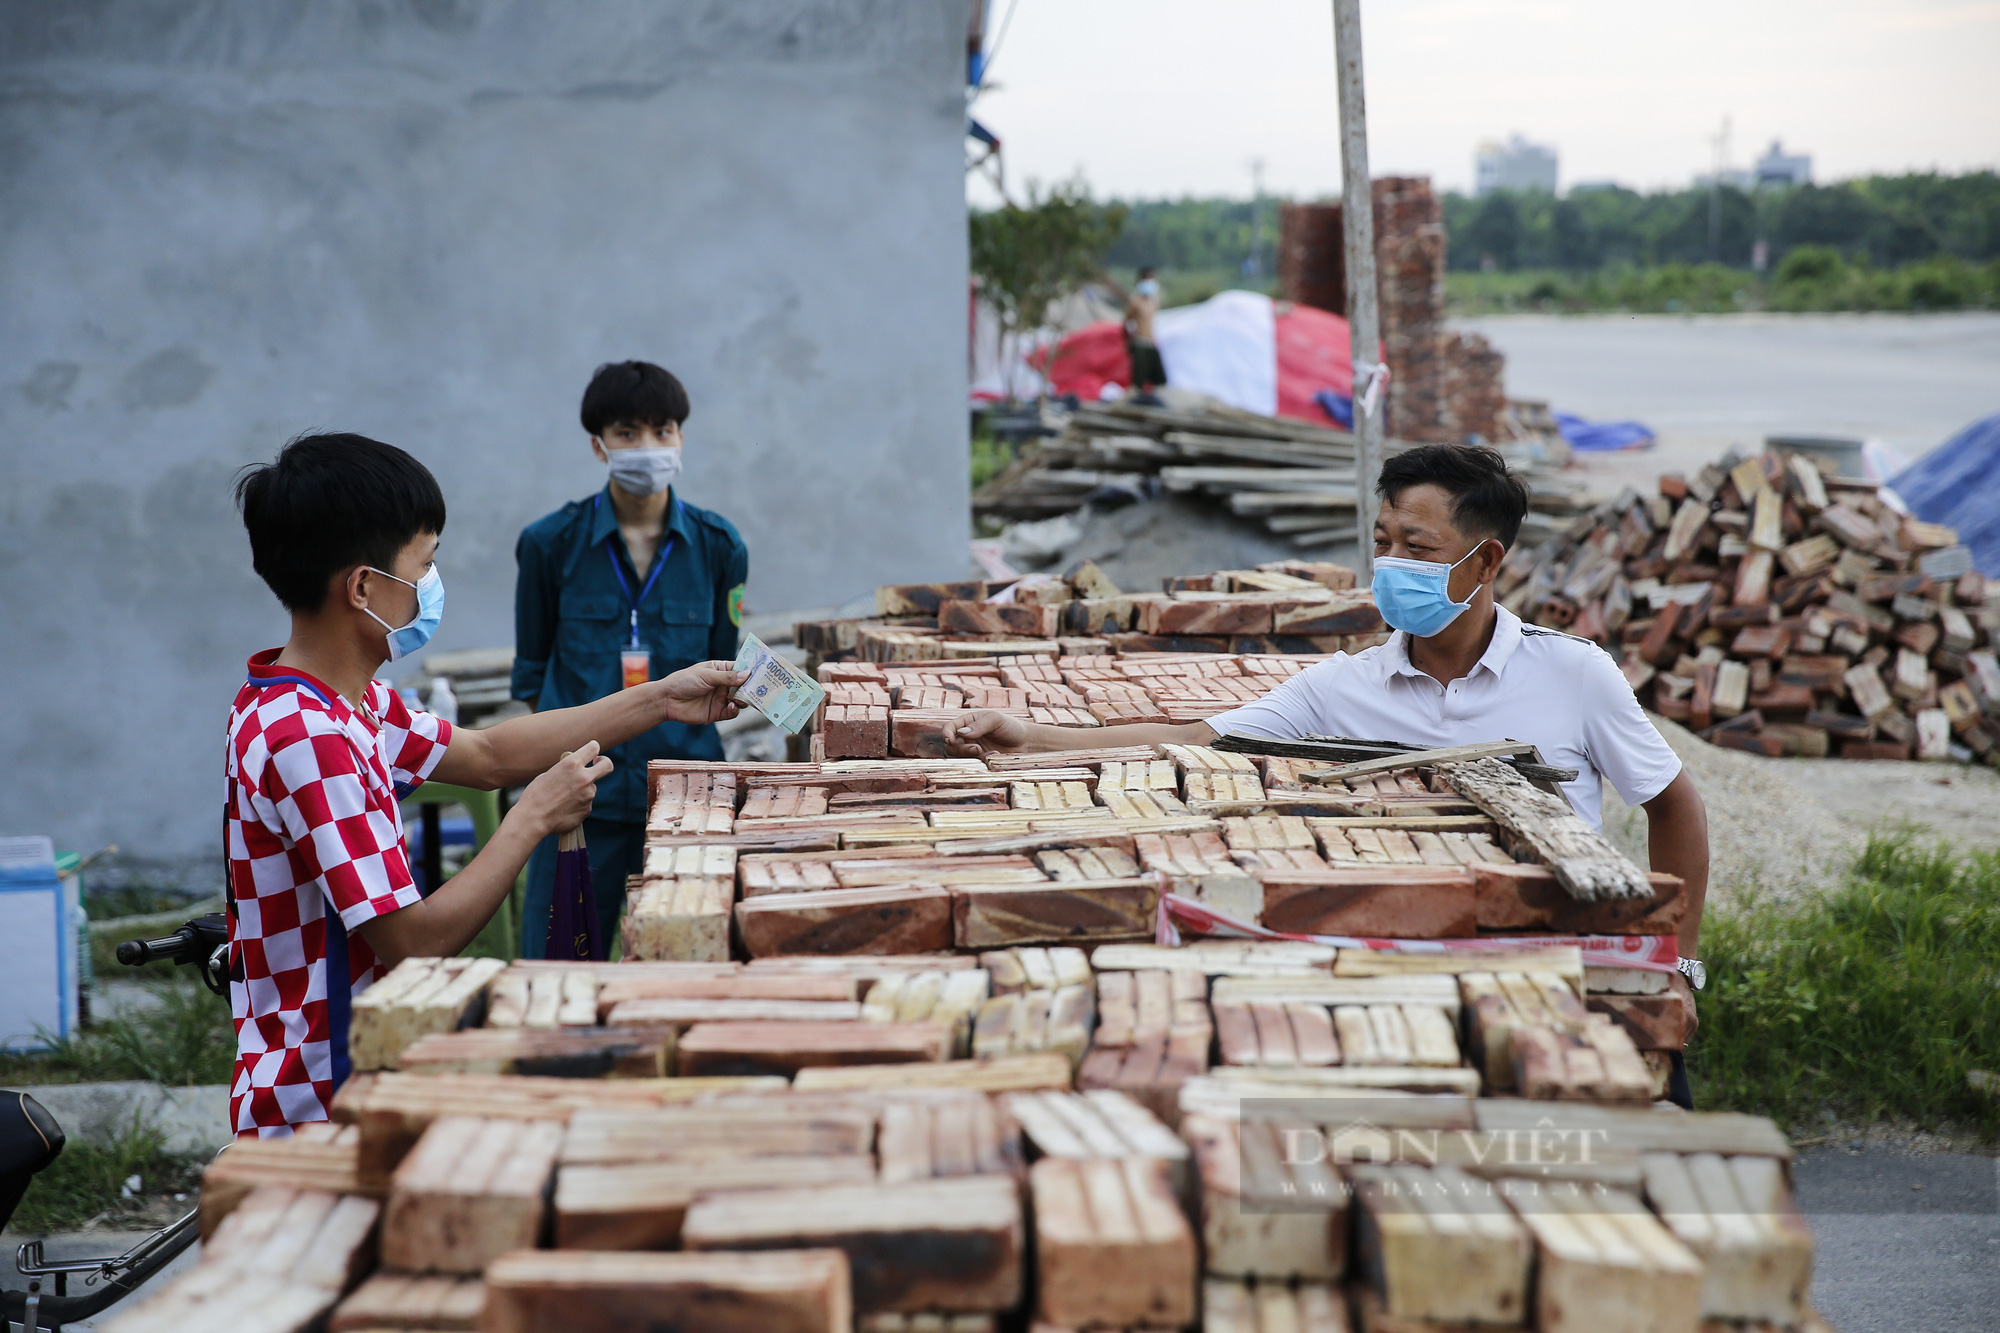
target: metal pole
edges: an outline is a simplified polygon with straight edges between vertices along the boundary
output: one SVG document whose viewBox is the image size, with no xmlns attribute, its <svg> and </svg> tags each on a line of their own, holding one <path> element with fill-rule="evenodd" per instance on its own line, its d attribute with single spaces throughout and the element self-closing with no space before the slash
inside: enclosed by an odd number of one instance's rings
<svg viewBox="0 0 2000 1333">
<path fill-rule="evenodd" d="M 1359 0 L 1333 0 L 1343 175 L 1343 217 L 1346 281 L 1352 364 L 1358 369 L 1381 362 L 1379 303 L 1371 185 L 1368 158 Z M 1375 509 L 1375 490 L 1383 456 L 1383 419 L 1387 404 L 1386 391 L 1377 391 L 1373 411 L 1365 410 L 1364 378 L 1357 373 L 1354 384 L 1358 569 L 1364 581 L 1372 576 L 1372 532 Z"/>
</svg>

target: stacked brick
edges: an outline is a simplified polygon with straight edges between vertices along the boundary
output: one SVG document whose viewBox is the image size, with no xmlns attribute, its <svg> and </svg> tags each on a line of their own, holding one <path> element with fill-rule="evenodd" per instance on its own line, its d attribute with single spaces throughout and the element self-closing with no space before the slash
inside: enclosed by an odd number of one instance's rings
<svg viewBox="0 0 2000 1333">
<path fill-rule="evenodd" d="M 1718 745 L 1774 756 L 2000 761 L 2000 667 L 1995 651 L 2000 622 L 2000 588 L 1981 577 L 1953 530 L 1914 520 L 1889 504 L 1872 484 L 1831 476 L 1806 455 L 1771 452 L 1708 466 L 1695 476 L 1663 475 L 1657 493 L 1605 506 L 1556 541 L 1510 554 L 1497 587 L 1504 604 L 1528 620 L 1593 639 L 1621 656 L 1626 676 L 1647 706 Z"/>
<path fill-rule="evenodd" d="M 1306 760 L 1175 745 L 995 759 L 654 765 L 643 898 L 671 902 L 682 879 L 722 894 L 722 957 L 713 927 L 637 935 L 674 956 L 607 963 L 405 961 L 356 1019 L 372 1061 L 335 1098 L 336 1126 L 235 1149 L 211 1167 L 203 1193 L 203 1261 L 112 1326 L 127 1333 L 216 1327 L 265 1331 L 682 1327 L 824 1333 L 998 1333 L 998 1329 L 1425 1330 L 1508 1327 L 1566 1333 L 1629 1327 L 1699 1333 L 1713 1322 L 1819 1333 L 1808 1299 L 1813 1249 L 1789 1190 L 1790 1146 L 1770 1121 L 1742 1115 L 1657 1113 L 1664 1054 L 1685 1039 L 1685 1012 L 1661 969 L 1627 966 L 1632 949 L 1585 954 L 1584 935 L 1672 933 L 1680 885 L 1621 863 L 1630 896 L 1586 901 L 1569 892 L 1548 848 L 1608 860 L 1554 815 L 1524 815 L 1525 779 L 1467 763 L 1396 757 L 1320 782 Z M 1161 892 L 1223 893 L 1226 879 L 1251 930 L 1289 912 L 1335 935 L 1492 936 L 1484 948 L 1352 948 L 1292 939 L 1155 943 Z M 1174 802 L 1136 815 L 1138 794 Z"/>
<path fill-rule="evenodd" d="M 1391 368 L 1387 422 L 1389 433 L 1403 439 L 1460 441 L 1475 433 L 1486 440 L 1505 438 L 1504 358 L 1482 337 L 1447 330 L 1445 281 L 1447 241 L 1441 205 L 1427 178 L 1388 178 L 1373 181 L 1381 330 L 1386 361 Z M 1284 204 L 1280 214 L 1279 296 L 1345 316 L 1348 312 L 1342 204 Z"/>
</svg>

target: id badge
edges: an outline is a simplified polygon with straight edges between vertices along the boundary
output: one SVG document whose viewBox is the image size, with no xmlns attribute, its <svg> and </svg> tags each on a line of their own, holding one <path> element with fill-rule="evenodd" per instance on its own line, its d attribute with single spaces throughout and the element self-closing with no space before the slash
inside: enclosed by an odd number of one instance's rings
<svg viewBox="0 0 2000 1333">
<path fill-rule="evenodd" d="M 621 650 L 622 680 L 622 687 L 627 689 L 647 683 L 650 679 L 650 650 L 643 648 Z"/>
</svg>

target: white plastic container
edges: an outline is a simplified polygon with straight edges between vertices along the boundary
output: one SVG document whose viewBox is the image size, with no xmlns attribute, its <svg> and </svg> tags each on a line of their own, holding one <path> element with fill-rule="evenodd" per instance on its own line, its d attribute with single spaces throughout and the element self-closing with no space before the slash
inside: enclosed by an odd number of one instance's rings
<svg viewBox="0 0 2000 1333">
<path fill-rule="evenodd" d="M 77 1029 L 78 934 L 76 926 L 78 876 L 57 877 L 52 840 L 47 837 L 0 837 L 0 1050 L 27 1051 L 46 1049 L 48 1037 L 67 1038 Z"/>
</svg>

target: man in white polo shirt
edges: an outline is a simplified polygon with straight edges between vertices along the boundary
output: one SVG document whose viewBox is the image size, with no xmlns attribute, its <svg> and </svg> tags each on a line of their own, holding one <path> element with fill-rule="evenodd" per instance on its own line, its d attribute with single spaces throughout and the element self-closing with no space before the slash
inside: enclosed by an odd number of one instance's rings
<svg viewBox="0 0 2000 1333">
<path fill-rule="evenodd" d="M 1140 724 L 1088 730 L 1034 724 L 988 710 L 970 712 L 946 733 L 953 752 L 1040 751 L 1151 743 L 1205 744 L 1229 732 L 1285 740 L 1326 733 L 1442 747 L 1506 739 L 1533 743 L 1549 764 L 1579 770 L 1565 789 L 1578 814 L 1594 827 L 1601 826 L 1600 777 L 1609 779 L 1624 801 L 1647 810 L 1651 869 L 1681 877 L 1689 905 L 1679 936 L 1683 972 L 1699 981 L 1698 938 L 1708 872 L 1706 809 L 1681 763 L 1644 714 L 1611 656 L 1588 640 L 1523 623 L 1493 599 L 1493 581 L 1527 511 L 1528 490 L 1492 449 L 1431 444 L 1387 459 L 1380 476 L 1373 589 L 1380 612 L 1394 631 L 1386 644 L 1313 665 L 1254 703 L 1189 725 Z M 1685 1079 L 1676 1056 L 1674 1099 L 1687 1101 Z"/>
</svg>

